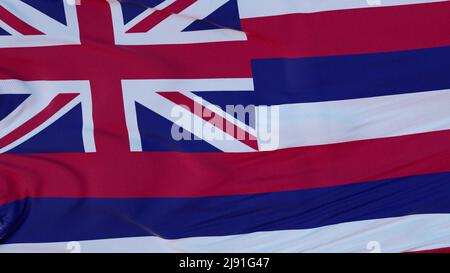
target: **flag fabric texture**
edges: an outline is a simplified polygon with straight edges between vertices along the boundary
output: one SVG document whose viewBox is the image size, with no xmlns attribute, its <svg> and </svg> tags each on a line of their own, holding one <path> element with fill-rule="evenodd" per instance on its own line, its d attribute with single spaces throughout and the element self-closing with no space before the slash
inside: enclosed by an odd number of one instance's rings
<svg viewBox="0 0 450 273">
<path fill-rule="evenodd" d="M 439 0 L 60 0 L 0 0 L 0 252 L 398 252 L 442 250 L 450 246 L 450 2 Z"/>
</svg>

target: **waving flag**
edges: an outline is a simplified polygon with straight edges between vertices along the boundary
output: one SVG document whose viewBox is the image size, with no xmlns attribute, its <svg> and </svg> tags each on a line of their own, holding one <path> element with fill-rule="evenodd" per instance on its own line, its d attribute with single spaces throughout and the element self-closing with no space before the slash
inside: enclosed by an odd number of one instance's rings
<svg viewBox="0 0 450 273">
<path fill-rule="evenodd" d="M 52 0 L 0 0 L 0 252 L 67 252 L 75 243 L 82 252 L 368 252 L 376 245 L 381 252 L 402 252 L 450 248 L 450 43 L 450 2 L 441 0 L 281 0 L 88 0 L 74 1 Z"/>
</svg>

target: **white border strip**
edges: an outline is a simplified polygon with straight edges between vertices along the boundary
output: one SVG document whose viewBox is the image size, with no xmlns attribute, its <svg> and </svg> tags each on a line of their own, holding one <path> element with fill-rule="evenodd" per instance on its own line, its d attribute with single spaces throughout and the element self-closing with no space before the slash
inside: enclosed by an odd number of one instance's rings
<svg viewBox="0 0 450 273">
<path fill-rule="evenodd" d="M 170 240 L 152 236 L 94 240 L 70 242 L 6 244 L 0 246 L 0 252 L 69 252 L 74 249 L 80 252 L 183 252 L 189 253 L 194 252 L 254 252 L 258 253 L 271 252 L 295 253 L 306 252 L 366 253 L 371 252 L 403 252 L 442 248 L 450 246 L 450 214 L 422 214 L 407 216 L 343 223 L 311 229 L 260 232 L 238 235 L 225 236 L 195 237 Z"/>
<path fill-rule="evenodd" d="M 310 13 L 327 11 L 340 10 L 363 8 L 404 5 L 415 4 L 441 2 L 445 2 L 445 0 L 238 0 L 239 10 L 241 19 L 250 18 L 281 15 L 300 13 Z"/>
</svg>

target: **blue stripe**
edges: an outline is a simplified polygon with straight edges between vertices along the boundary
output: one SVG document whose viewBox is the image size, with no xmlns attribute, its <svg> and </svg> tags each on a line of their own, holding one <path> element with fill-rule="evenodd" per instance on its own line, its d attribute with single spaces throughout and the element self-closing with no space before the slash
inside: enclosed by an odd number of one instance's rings
<svg viewBox="0 0 450 273">
<path fill-rule="evenodd" d="M 241 104 L 246 105 L 275 105 L 293 103 L 339 100 L 437 90 L 450 89 L 450 47 L 435 48 L 397 52 L 370 54 L 288 59 L 259 59 L 252 62 L 255 92 L 198 92 L 204 99 L 220 106 Z"/>
<path fill-rule="evenodd" d="M 325 188 L 263 194 L 197 198 L 174 198 L 86 199 L 54 198 L 28 199 L 11 203 L 0 208 L 0 215 L 6 223 L 4 232 L 9 230 L 2 243 L 66 241 L 136 236 L 158 236 L 166 238 L 178 238 L 196 236 L 212 236 L 238 234 L 260 231 L 264 231 L 312 228 L 346 222 L 417 214 L 450 213 L 450 173 L 441 173 L 341 186 Z"/>
</svg>

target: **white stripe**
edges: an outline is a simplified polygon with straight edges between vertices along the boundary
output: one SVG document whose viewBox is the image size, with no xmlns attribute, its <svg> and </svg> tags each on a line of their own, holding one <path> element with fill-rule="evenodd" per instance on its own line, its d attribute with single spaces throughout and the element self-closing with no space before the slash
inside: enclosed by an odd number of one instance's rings
<svg viewBox="0 0 450 273">
<path fill-rule="evenodd" d="M 262 129 L 272 126 L 278 127 L 278 133 L 275 129 L 271 134 L 275 143 L 259 141 L 260 150 L 270 150 L 294 147 L 326 144 L 368 139 L 399 136 L 450 129 L 450 90 L 436 91 L 415 93 L 336 101 L 311 103 L 289 104 L 277 106 L 271 106 L 278 108 L 278 118 L 271 120 L 261 115 L 257 116 L 257 129 L 259 137 Z"/>
<path fill-rule="evenodd" d="M 338 10 L 362 8 L 367 8 L 379 6 L 392 6 L 414 4 L 440 2 L 445 2 L 445 0 L 238 0 L 239 6 L 239 10 L 241 19 L 248 18 L 300 13 L 311 13 L 316 12 Z"/>
<path fill-rule="evenodd" d="M 208 91 L 212 92 L 223 91 L 247 91 L 251 92 L 254 90 L 253 79 L 251 78 L 213 78 L 209 79 L 166 79 L 144 80 L 122 80 L 122 86 L 130 90 L 138 90 L 134 92 L 173 92 Z"/>
<path fill-rule="evenodd" d="M 390 218 L 351 222 L 310 229 L 260 232 L 238 235 L 225 236 L 195 237 L 170 240 L 152 236 L 144 237 L 137 237 L 69 242 L 22 244 L 10 244 L 0 245 L 0 252 L 68 252 L 73 245 L 78 245 L 80 252 L 357 252 L 362 253 L 377 250 L 381 252 L 402 252 L 441 248 L 450 246 L 450 214 L 424 214 Z"/>
</svg>

